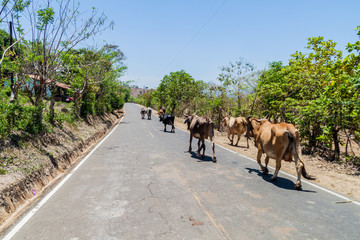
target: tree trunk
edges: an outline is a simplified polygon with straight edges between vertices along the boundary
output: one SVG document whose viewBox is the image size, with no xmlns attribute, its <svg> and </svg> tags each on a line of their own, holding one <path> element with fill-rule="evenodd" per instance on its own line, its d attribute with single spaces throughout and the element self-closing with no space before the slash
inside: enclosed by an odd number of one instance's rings
<svg viewBox="0 0 360 240">
<path fill-rule="evenodd" d="M 332 133 L 334 144 L 335 150 L 334 155 L 335 153 L 335 160 L 339 160 L 340 158 L 340 150 L 339 143 L 338 134 L 338 130 L 335 128 L 332 129 Z"/>
</svg>

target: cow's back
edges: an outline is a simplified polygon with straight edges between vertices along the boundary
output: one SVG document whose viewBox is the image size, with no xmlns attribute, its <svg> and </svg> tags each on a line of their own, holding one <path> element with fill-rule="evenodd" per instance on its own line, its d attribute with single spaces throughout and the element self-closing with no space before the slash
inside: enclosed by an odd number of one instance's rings
<svg viewBox="0 0 360 240">
<path fill-rule="evenodd" d="M 289 145 L 289 138 L 293 134 L 287 129 L 286 123 L 276 124 L 272 124 L 268 122 L 262 124 L 259 130 L 259 133 L 257 139 L 258 146 L 271 158 L 277 158 L 281 156 L 282 158 Z"/>
<path fill-rule="evenodd" d="M 214 131 L 213 122 L 207 117 L 196 117 L 194 118 L 193 118 L 190 124 L 190 131 L 195 138 L 200 139 L 208 139 L 210 135 L 211 139 L 214 135 Z"/>
</svg>

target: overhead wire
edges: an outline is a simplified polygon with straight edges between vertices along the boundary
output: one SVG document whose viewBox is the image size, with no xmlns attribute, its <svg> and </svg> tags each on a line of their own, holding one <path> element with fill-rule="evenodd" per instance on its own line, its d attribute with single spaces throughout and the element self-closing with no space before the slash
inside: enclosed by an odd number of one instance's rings
<svg viewBox="0 0 360 240">
<path fill-rule="evenodd" d="M 207 20 L 198 30 L 187 43 L 183 46 L 169 63 L 167 67 L 167 68 L 171 66 L 172 63 L 176 60 L 177 56 L 187 48 L 196 38 L 199 34 L 208 24 L 215 16 L 225 4 L 228 0 L 224 0 L 222 3 L 213 13 Z"/>
</svg>

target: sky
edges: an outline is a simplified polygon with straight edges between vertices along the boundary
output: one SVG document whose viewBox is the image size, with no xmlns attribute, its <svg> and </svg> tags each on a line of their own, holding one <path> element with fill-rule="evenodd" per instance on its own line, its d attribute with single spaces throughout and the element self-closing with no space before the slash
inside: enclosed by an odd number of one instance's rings
<svg viewBox="0 0 360 240">
<path fill-rule="evenodd" d="M 252 64 L 259 70 L 265 69 L 271 61 L 281 61 L 287 66 L 290 55 L 298 51 L 306 52 L 307 38 L 312 37 L 323 36 L 326 40 L 331 39 L 337 43 L 337 49 L 345 51 L 346 44 L 360 40 L 356 34 L 355 27 L 360 25 L 360 0 L 295 0 L 155 0 L 80 0 L 80 7 L 86 11 L 90 11 L 91 7 L 95 7 L 99 12 L 103 12 L 115 25 L 114 29 L 105 31 L 91 39 L 99 46 L 105 43 L 118 45 L 126 57 L 125 64 L 128 68 L 126 74 L 119 80 L 126 81 L 133 81 L 132 84 L 141 87 L 156 88 L 160 83 L 162 78 L 171 72 L 184 70 L 196 80 L 202 80 L 206 82 L 216 82 L 222 66 L 226 66 L 240 59 L 244 59 Z"/>
</svg>

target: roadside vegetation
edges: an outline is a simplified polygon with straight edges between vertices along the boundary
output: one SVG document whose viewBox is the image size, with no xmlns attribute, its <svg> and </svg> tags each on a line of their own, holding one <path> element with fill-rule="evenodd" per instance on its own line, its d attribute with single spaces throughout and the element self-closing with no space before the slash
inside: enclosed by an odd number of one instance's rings
<svg viewBox="0 0 360 240">
<path fill-rule="evenodd" d="M 28 1 L 6 0 L 1 2 L 0 25 L 0 114 L 0 175 L 6 174 L 6 165 L 12 164 L 12 157 L 3 153 L 4 148 L 15 145 L 19 146 L 28 139 L 41 137 L 52 132 L 54 128 L 61 128 L 64 122 L 75 125 L 80 121 L 86 121 L 88 117 L 96 115 L 100 116 L 122 108 L 125 101 L 129 95 L 129 91 L 119 79 L 127 71 L 124 62 L 125 56 L 118 46 L 107 44 L 100 46 L 89 46 L 88 39 L 105 30 L 112 28 L 113 23 L 108 21 L 105 15 L 99 13 L 94 9 L 84 13 L 80 13 L 80 7 L 74 0 L 56 1 L 44 1 L 36 0 Z M 86 47 L 81 47 L 79 43 L 85 43 Z M 59 99 L 59 91 L 67 90 L 62 92 Z"/>
<path fill-rule="evenodd" d="M 346 46 L 346 53 L 336 49 L 336 43 L 331 40 L 326 40 L 322 37 L 310 37 L 304 52 L 296 51 L 289 60 L 288 65 L 281 62 L 271 62 L 266 70 L 256 70 L 254 66 L 244 59 L 240 59 L 221 68 L 217 83 L 208 83 L 194 79 L 191 75 L 183 70 L 172 72 L 163 77 L 159 86 L 154 90 L 148 91 L 132 101 L 158 109 L 165 106 L 167 112 L 180 116 L 184 113 L 191 114 L 206 115 L 212 118 L 220 131 L 222 127 L 222 119 L 226 116 L 249 116 L 268 119 L 275 122 L 287 122 L 295 124 L 300 131 L 303 149 L 303 153 L 316 154 L 327 160 L 360 167 L 360 155 L 359 151 L 360 141 L 360 25 L 355 30 L 359 40 Z"/>
</svg>

